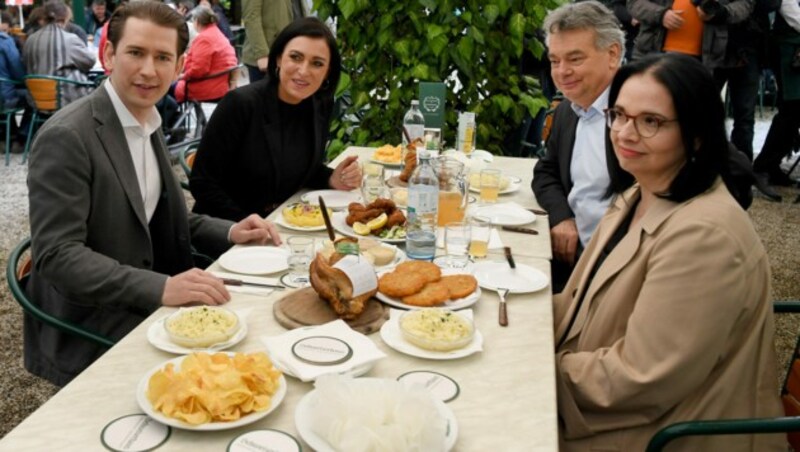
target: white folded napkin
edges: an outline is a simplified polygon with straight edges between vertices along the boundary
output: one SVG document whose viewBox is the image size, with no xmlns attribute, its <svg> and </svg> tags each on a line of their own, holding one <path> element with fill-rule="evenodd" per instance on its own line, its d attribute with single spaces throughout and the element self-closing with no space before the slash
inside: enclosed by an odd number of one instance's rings
<svg viewBox="0 0 800 452">
<path fill-rule="evenodd" d="M 294 376 L 305 382 L 312 381 L 323 374 L 339 374 L 347 372 L 355 368 L 378 360 L 387 356 L 377 348 L 373 341 L 366 336 L 350 328 L 343 320 L 339 319 L 316 327 L 294 329 L 277 336 L 262 336 L 261 340 L 265 345 L 271 358 L 285 368 Z M 345 342 L 351 347 L 353 354 L 349 360 L 340 364 L 327 366 L 310 364 L 297 359 L 292 352 L 292 348 L 299 340 L 314 336 L 323 336 L 332 337 Z"/>
<path fill-rule="evenodd" d="M 488 249 L 500 249 L 504 246 L 502 241 L 496 228 L 494 226 L 491 231 L 488 245 Z M 444 235 L 445 231 L 444 228 L 437 228 L 437 235 L 436 246 L 443 249 L 445 248 Z"/>
<path fill-rule="evenodd" d="M 219 278 L 224 278 L 242 280 L 240 281 L 262 284 L 266 284 L 281 285 L 279 278 L 270 278 L 247 275 L 217 271 L 210 271 L 211 274 Z M 267 295 L 272 293 L 275 289 L 250 286 L 236 286 L 228 285 L 226 287 L 229 292 L 259 295 Z"/>
</svg>

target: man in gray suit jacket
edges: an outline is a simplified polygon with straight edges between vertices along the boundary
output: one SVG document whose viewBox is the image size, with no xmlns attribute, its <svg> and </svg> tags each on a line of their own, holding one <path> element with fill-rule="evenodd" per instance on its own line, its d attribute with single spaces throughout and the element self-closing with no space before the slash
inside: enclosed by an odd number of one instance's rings
<svg viewBox="0 0 800 452">
<path fill-rule="evenodd" d="M 33 267 L 27 290 L 34 303 L 58 317 L 114 339 L 121 338 L 161 305 L 176 306 L 192 303 L 216 305 L 231 299 L 221 280 L 192 266 L 191 247 L 211 253 L 221 253 L 233 243 L 281 243 L 274 225 L 254 215 L 236 223 L 187 213 L 183 194 L 172 172 L 160 128 L 160 118 L 154 106 L 181 72 L 188 34 L 183 18 L 162 2 L 132 2 L 115 13 L 110 23 L 104 56 L 112 75 L 92 94 L 64 108 L 40 129 L 32 150 L 28 177 Z M 25 368 L 61 386 L 67 383 L 105 351 L 100 347 L 25 318 Z"/>
</svg>

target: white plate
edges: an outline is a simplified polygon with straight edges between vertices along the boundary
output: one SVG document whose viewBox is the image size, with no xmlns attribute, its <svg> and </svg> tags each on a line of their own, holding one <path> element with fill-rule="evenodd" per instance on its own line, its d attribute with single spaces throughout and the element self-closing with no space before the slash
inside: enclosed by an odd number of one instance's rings
<svg viewBox="0 0 800 452">
<path fill-rule="evenodd" d="M 446 301 L 444 304 L 435 306 L 443 309 L 454 310 L 464 309 L 473 305 L 480 299 L 482 292 L 479 286 L 474 292 L 466 297 L 459 299 Z M 378 291 L 375 296 L 380 300 L 389 305 L 395 307 L 408 310 L 413 309 L 418 309 L 421 307 L 419 306 L 410 305 L 403 302 L 399 299 L 390 297 Z"/>
<path fill-rule="evenodd" d="M 248 330 L 246 320 L 243 316 L 238 313 L 234 312 L 238 317 L 240 327 L 236 334 L 227 341 L 208 347 L 200 349 L 192 349 L 181 346 L 172 342 L 165 328 L 164 322 L 170 315 L 165 316 L 152 323 L 147 332 L 147 339 L 153 346 L 161 350 L 171 353 L 183 355 L 202 350 L 207 351 L 218 351 L 227 349 L 239 343 L 246 337 Z"/>
<path fill-rule="evenodd" d="M 499 191 L 499 195 L 509 194 L 515 192 L 519 190 L 521 185 L 521 179 L 514 177 L 509 177 L 509 185 L 504 189 Z M 480 193 L 480 187 L 470 183 L 469 190 L 476 193 Z"/>
<path fill-rule="evenodd" d="M 254 275 L 261 275 L 275 273 L 288 269 L 288 264 L 287 259 L 290 253 L 287 249 L 282 248 L 263 246 L 246 246 L 232 249 L 222 255 L 219 260 L 219 264 L 226 270 L 234 273 Z"/>
<path fill-rule="evenodd" d="M 484 261 L 475 264 L 473 273 L 481 287 L 491 290 L 497 290 L 497 288 L 505 288 L 509 289 L 509 293 L 528 293 L 537 291 L 546 288 L 549 284 L 549 280 L 546 274 L 539 270 L 523 264 L 516 264 L 516 269 L 511 269 L 506 262 L 499 262 Z"/>
<path fill-rule="evenodd" d="M 286 395 L 287 389 L 287 382 L 282 374 L 279 379 L 279 386 L 277 392 L 271 397 L 271 404 L 269 408 L 263 411 L 248 414 L 238 420 L 230 422 L 213 422 L 197 425 L 193 425 L 187 424 L 177 419 L 168 417 L 160 412 L 155 411 L 146 395 L 147 386 L 152 375 L 163 368 L 169 363 L 174 363 L 176 371 L 180 369 L 180 365 L 187 356 L 181 356 L 165 362 L 147 372 L 138 384 L 136 396 L 140 408 L 149 416 L 160 423 L 185 430 L 206 431 L 228 430 L 250 424 L 264 418 L 280 405 Z"/>
<path fill-rule="evenodd" d="M 378 164 L 383 165 L 390 168 L 402 168 L 403 164 L 403 162 L 388 162 L 379 160 L 372 158 L 370 158 L 370 162 Z"/>
<path fill-rule="evenodd" d="M 491 219 L 493 225 L 508 226 L 517 226 L 529 224 L 536 221 L 536 215 L 529 211 L 522 208 L 509 208 L 508 206 L 487 204 L 477 206 L 471 210 L 471 215 L 478 216 L 487 217 Z"/>
<path fill-rule="evenodd" d="M 423 349 L 412 344 L 404 339 L 399 324 L 399 316 L 394 316 L 385 322 L 380 329 L 381 338 L 388 346 L 397 351 L 411 356 L 433 360 L 451 360 L 465 357 L 481 351 L 483 342 L 482 334 L 476 329 L 472 341 L 464 347 L 459 349 L 448 351 L 435 351 Z"/>
<path fill-rule="evenodd" d="M 306 227 L 290 224 L 285 218 L 281 212 L 279 212 L 277 217 L 275 223 L 287 229 L 297 231 L 311 232 L 316 231 L 321 231 L 326 229 L 325 225 Z"/>
<path fill-rule="evenodd" d="M 348 212 L 344 211 L 345 212 L 334 212 L 331 219 L 331 223 L 335 230 L 344 235 L 357 238 L 369 238 L 388 243 L 405 243 L 405 238 L 399 239 L 384 239 L 374 235 L 364 236 L 356 234 L 352 227 L 348 226 L 346 222 L 346 217 L 348 216 Z"/>
<path fill-rule="evenodd" d="M 312 413 L 315 409 L 315 399 L 316 389 L 308 393 L 299 401 L 295 411 L 295 425 L 300 436 L 312 449 L 318 452 L 336 452 L 324 439 L 319 436 L 312 430 L 311 425 Z M 434 403 L 437 409 L 440 413 L 447 421 L 447 431 L 445 441 L 445 448 L 449 451 L 454 447 L 458 434 L 458 426 L 456 417 L 450 408 L 444 403 L 439 400 L 434 398 Z"/>
<path fill-rule="evenodd" d="M 356 191 L 330 190 L 318 190 L 306 193 L 300 197 L 302 201 L 311 205 L 318 206 L 319 204 L 318 197 L 322 196 L 327 207 L 335 210 L 346 209 L 351 202 L 362 202 L 362 196 Z"/>
</svg>

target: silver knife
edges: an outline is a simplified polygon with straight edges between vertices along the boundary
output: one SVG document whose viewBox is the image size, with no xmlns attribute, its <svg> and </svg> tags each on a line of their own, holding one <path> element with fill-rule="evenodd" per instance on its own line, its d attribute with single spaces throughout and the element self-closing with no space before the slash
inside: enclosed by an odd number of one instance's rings
<svg viewBox="0 0 800 452">
<path fill-rule="evenodd" d="M 251 286 L 265 288 L 271 288 L 280 290 L 285 289 L 285 286 L 262 283 L 256 283 L 239 280 L 238 279 L 222 278 L 222 280 L 225 285 L 236 286 Z"/>
</svg>

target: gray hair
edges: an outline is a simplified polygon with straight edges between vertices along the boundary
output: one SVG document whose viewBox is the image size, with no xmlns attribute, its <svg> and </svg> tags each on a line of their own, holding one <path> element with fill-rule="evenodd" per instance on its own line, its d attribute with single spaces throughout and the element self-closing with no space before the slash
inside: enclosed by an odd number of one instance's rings
<svg viewBox="0 0 800 452">
<path fill-rule="evenodd" d="M 199 26 L 205 27 L 218 22 L 218 18 L 215 12 L 209 8 L 205 6 L 198 6 L 192 10 L 191 15 L 192 19 L 198 22 Z"/>
<path fill-rule="evenodd" d="M 543 26 L 546 36 L 546 42 L 548 42 L 551 34 L 565 31 L 580 30 L 594 30 L 596 35 L 595 45 L 596 49 L 605 49 L 616 43 L 620 46 L 621 51 L 624 55 L 625 43 L 625 36 L 620 24 L 611 10 L 602 4 L 594 0 L 573 3 L 567 3 L 552 11 L 546 16 Z"/>
</svg>

